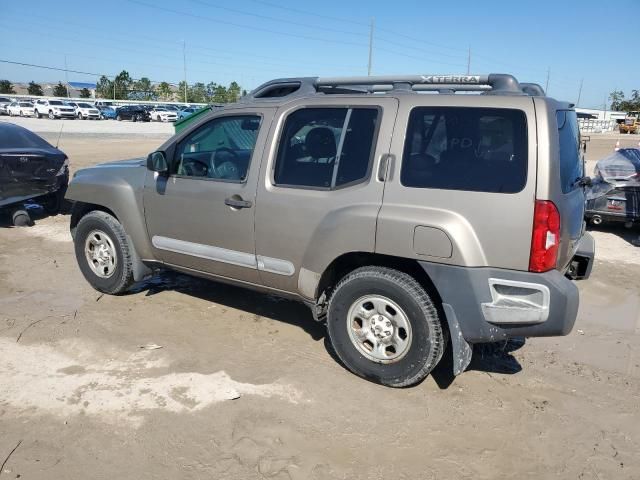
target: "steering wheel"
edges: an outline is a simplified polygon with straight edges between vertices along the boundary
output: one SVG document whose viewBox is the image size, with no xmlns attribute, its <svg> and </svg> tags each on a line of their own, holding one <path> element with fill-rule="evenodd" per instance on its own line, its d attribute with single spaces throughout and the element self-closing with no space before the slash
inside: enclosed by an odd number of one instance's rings
<svg viewBox="0 0 640 480">
<path fill-rule="evenodd" d="M 237 165 L 237 161 L 239 158 L 238 154 L 233 150 L 227 147 L 220 147 L 212 152 L 210 161 L 211 165 L 211 172 L 216 178 L 240 180 L 240 172 Z M 219 163 L 216 162 L 216 155 L 221 152 L 228 153 L 233 159 L 225 160 Z"/>
<path fill-rule="evenodd" d="M 205 162 L 199 159 L 195 158 L 189 158 L 187 162 L 183 162 L 182 166 L 183 174 L 187 176 L 200 177 L 204 177 L 208 176 L 209 169 L 209 165 Z"/>
</svg>

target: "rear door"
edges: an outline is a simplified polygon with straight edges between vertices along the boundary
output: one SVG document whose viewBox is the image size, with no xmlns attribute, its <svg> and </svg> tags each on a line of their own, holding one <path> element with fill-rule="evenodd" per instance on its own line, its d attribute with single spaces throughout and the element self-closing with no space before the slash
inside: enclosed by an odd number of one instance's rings
<svg viewBox="0 0 640 480">
<path fill-rule="evenodd" d="M 272 147 L 263 166 L 258 189 L 256 220 L 256 250 L 261 281 L 268 285 L 288 292 L 298 292 L 309 298 L 313 297 L 316 283 L 323 270 L 336 258 L 345 252 L 374 252 L 376 219 L 382 202 L 384 183 L 377 178 L 377 171 L 382 157 L 388 153 L 398 105 L 397 99 L 388 97 L 368 98 L 363 96 L 356 98 L 337 97 L 331 104 L 327 98 L 305 99 L 280 109 L 268 144 Z"/>
</svg>

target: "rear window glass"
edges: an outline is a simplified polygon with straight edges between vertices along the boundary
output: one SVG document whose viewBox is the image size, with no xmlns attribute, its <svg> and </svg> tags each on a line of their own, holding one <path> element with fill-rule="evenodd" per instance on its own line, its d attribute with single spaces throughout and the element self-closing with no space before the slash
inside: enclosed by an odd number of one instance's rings
<svg viewBox="0 0 640 480">
<path fill-rule="evenodd" d="M 558 126 L 559 140 L 560 170 L 560 176 L 562 192 L 567 193 L 578 187 L 576 180 L 582 177 L 583 173 L 580 151 L 580 139 L 576 111 L 561 110 L 556 112 L 556 117 Z"/>
<path fill-rule="evenodd" d="M 51 148 L 50 144 L 40 137 L 28 130 L 23 128 L 11 125 L 5 126 L 0 124 L 0 144 L 5 148 Z"/>
<path fill-rule="evenodd" d="M 54 100 L 48 102 L 50 103 L 48 104 L 53 105 L 63 105 L 63 102 Z"/>
<path fill-rule="evenodd" d="M 411 111 L 402 162 L 401 181 L 403 185 L 409 187 L 505 193 L 517 193 L 525 187 L 527 176 L 527 136 L 526 117 L 523 111 L 508 109 L 452 107 L 418 107 Z"/>
</svg>

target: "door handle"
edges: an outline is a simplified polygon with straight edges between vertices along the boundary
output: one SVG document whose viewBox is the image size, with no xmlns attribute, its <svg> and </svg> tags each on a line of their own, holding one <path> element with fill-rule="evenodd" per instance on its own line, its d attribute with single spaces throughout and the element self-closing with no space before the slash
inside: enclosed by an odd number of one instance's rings
<svg viewBox="0 0 640 480">
<path fill-rule="evenodd" d="M 230 197 L 225 199 L 225 205 L 229 206 L 236 209 L 249 208 L 253 207 L 252 206 L 252 202 L 248 200 L 243 200 L 241 197 L 237 196 L 233 196 L 235 197 Z"/>
<path fill-rule="evenodd" d="M 389 153 L 384 153 L 381 157 L 377 175 L 378 180 L 382 182 L 391 179 L 387 178 L 388 174 L 392 167 L 392 163 L 394 159 L 394 155 Z"/>
</svg>

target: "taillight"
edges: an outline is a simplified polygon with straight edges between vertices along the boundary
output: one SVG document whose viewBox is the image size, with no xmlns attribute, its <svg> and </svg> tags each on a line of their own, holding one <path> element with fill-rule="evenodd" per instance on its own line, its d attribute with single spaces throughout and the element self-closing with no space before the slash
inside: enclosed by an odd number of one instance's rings
<svg viewBox="0 0 640 480">
<path fill-rule="evenodd" d="M 560 216 L 557 208 L 552 201 L 548 201 L 536 200 L 535 205 L 531 247 L 529 271 L 534 272 L 545 272 L 554 269 L 557 262 L 560 233 Z"/>
</svg>

